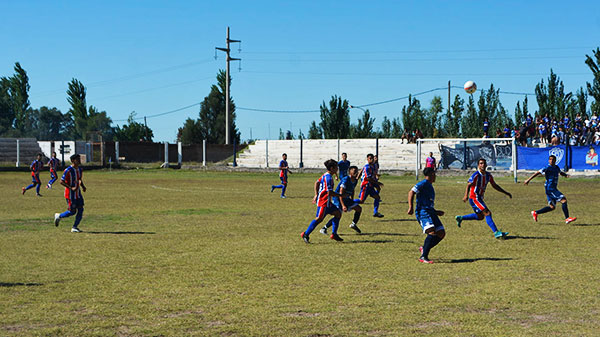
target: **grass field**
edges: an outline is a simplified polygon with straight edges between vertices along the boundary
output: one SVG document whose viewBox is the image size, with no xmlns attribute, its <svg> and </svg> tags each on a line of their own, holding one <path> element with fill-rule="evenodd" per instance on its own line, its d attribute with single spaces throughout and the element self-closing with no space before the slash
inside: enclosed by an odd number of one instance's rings
<svg viewBox="0 0 600 337">
<path fill-rule="evenodd" d="M 62 188 L 42 192 L 43 198 L 37 198 L 32 190 L 22 197 L 19 189 L 31 180 L 26 173 L 0 173 L 0 190 L 3 196 L 0 226 L 0 336 L 236 336 L 257 335 L 280 336 L 585 336 L 600 335 L 600 286 L 598 193 L 600 180 L 582 178 L 560 179 L 559 188 L 568 197 L 571 214 L 579 220 L 565 226 L 561 209 L 540 216 L 540 222 L 535 224 L 528 213 L 545 205 L 542 177 L 527 186 L 513 184 L 510 178 L 497 178 L 498 183 L 514 195 L 512 201 L 489 187 L 485 198 L 500 229 L 510 232 L 508 240 L 495 240 L 485 222 L 464 222 L 461 230 L 454 225 L 454 215 L 472 213 L 469 205 L 462 202 L 466 177 L 438 177 L 436 184 L 436 207 L 447 212 L 443 219 L 448 236 L 429 254 L 436 264 L 419 264 L 417 250 L 424 238 L 415 219 L 407 214 L 406 194 L 415 183 L 413 176 L 398 177 L 384 176 L 381 211 L 386 218 L 371 218 L 372 204 L 370 199 L 360 224 L 364 234 L 359 236 L 347 228 L 352 216 L 343 217 L 340 232 L 345 241 L 340 244 L 315 231 L 311 236 L 312 245 L 305 245 L 299 236 L 314 216 L 315 206 L 311 204 L 312 188 L 317 174 L 291 174 L 287 199 L 280 199 L 277 191 L 269 194 L 270 184 L 279 182 L 276 174 L 177 171 L 173 170 L 86 171 L 85 213 L 81 226 L 85 233 L 69 233 L 73 218 L 64 219 L 58 229 L 52 224 L 53 214 L 66 209 Z"/>
</svg>

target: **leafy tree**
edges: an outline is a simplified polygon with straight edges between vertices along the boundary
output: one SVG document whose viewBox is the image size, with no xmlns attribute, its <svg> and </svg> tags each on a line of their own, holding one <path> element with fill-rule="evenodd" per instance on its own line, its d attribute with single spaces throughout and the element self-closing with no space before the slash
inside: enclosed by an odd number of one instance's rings
<svg viewBox="0 0 600 337">
<path fill-rule="evenodd" d="M 298 139 L 305 139 L 305 138 L 304 134 L 303 134 L 301 129 L 299 129 L 298 135 Z"/>
<path fill-rule="evenodd" d="M 115 139 L 118 141 L 147 141 L 151 142 L 153 137 L 153 131 L 144 124 L 135 121 L 136 112 L 133 112 L 129 115 L 127 123 L 121 129 L 118 125 L 115 129 Z"/>
<path fill-rule="evenodd" d="M 373 131 L 374 123 L 375 119 L 370 117 L 370 113 L 368 109 L 364 111 L 362 118 L 358 119 L 356 126 L 352 125 L 352 135 L 351 133 L 352 138 L 371 138 L 375 136 L 374 129 Z"/>
<path fill-rule="evenodd" d="M 381 132 L 379 133 L 379 137 L 382 138 L 392 138 L 392 126 L 391 121 L 386 117 L 388 116 L 384 116 L 383 119 L 381 127 Z"/>
<path fill-rule="evenodd" d="M 399 117 L 395 117 L 391 122 L 391 138 L 401 138 L 401 136 L 403 132 L 402 125 L 400 121 Z"/>
<path fill-rule="evenodd" d="M 312 121 L 308 131 L 308 138 L 311 139 L 322 139 L 323 137 L 323 132 L 319 126 L 317 125 L 315 121 Z"/>
<path fill-rule="evenodd" d="M 403 126 L 409 130 L 413 131 L 417 129 L 422 130 L 425 124 L 423 111 L 420 104 L 420 100 L 413 98 L 409 94 L 408 102 L 408 106 L 403 106 L 401 114 Z"/>
<path fill-rule="evenodd" d="M 521 108 L 520 103 L 521 102 L 517 101 L 514 114 L 515 121 L 515 125 L 519 127 L 520 127 L 525 119 L 526 115 L 523 112 Z M 527 97 L 525 97 L 525 102 L 527 99 Z"/>
<path fill-rule="evenodd" d="M 73 78 L 68 85 L 67 95 L 68 95 L 67 100 L 71 106 L 68 113 L 73 117 L 75 129 L 75 138 L 84 139 L 86 135 L 87 129 L 88 116 L 86 98 L 86 88 L 78 79 Z"/>
<path fill-rule="evenodd" d="M 69 133 L 73 123 L 72 120 L 68 114 L 64 114 L 55 107 L 50 108 L 43 106 L 38 109 L 30 109 L 29 115 L 31 121 L 32 131 L 28 134 L 39 140 L 64 140 L 69 139 Z"/>
<path fill-rule="evenodd" d="M 442 134 L 444 137 L 453 138 L 460 137 L 460 128 L 461 118 L 464 111 L 464 100 L 457 94 L 451 107 L 446 113 L 443 123 Z"/>
<path fill-rule="evenodd" d="M 596 115 L 600 115 L 600 48 L 596 48 L 593 52 L 594 58 L 586 54 L 586 58 L 585 62 L 588 66 L 592 72 L 594 77 L 592 83 L 587 82 L 586 85 L 588 94 L 594 98 L 594 102 L 591 103 L 590 109 L 592 113 Z"/>
<path fill-rule="evenodd" d="M 478 128 L 480 130 L 486 117 L 490 123 L 488 136 L 493 137 L 499 129 L 501 132 L 505 125 L 510 125 L 511 121 L 505 109 L 502 105 L 499 98 L 499 89 L 495 89 L 492 83 L 489 90 L 483 90 L 478 101 Z M 478 131 L 477 135 L 473 136 L 476 137 L 483 135 Z"/>
<path fill-rule="evenodd" d="M 98 133 L 102 135 L 104 141 L 110 141 L 114 139 L 114 129 L 115 128 L 111 127 L 112 121 L 107 115 L 106 111 L 99 111 L 95 106 L 90 106 L 88 110 L 86 124 L 86 133 Z"/>
<path fill-rule="evenodd" d="M 580 88 L 576 93 L 575 102 L 576 100 L 576 113 L 578 113 L 582 115 L 583 116 L 587 116 L 587 107 L 588 95 L 586 91 L 582 88 Z"/>
<path fill-rule="evenodd" d="M 29 79 L 26 72 L 17 61 L 14 68 L 16 74 L 10 79 L 11 95 L 11 99 L 15 116 L 15 129 L 24 134 L 30 130 L 30 118 L 29 114 L 30 112 L 29 91 L 30 87 L 29 83 Z"/>
<path fill-rule="evenodd" d="M 442 99 L 438 96 L 434 96 L 431 102 L 430 108 L 425 111 L 424 121 L 423 119 L 424 124 L 421 130 L 425 138 L 437 137 L 439 136 L 440 120 L 441 114 L 443 110 Z"/>
<path fill-rule="evenodd" d="M 283 132 L 281 128 L 279 130 L 279 140 L 284 140 L 285 138 L 284 132 Z"/>
<path fill-rule="evenodd" d="M 190 118 L 187 118 L 183 126 L 178 129 L 177 140 L 185 144 L 197 144 L 202 143 L 203 140 L 202 135 L 202 131 L 201 126 L 199 120 L 195 120 Z"/>
<path fill-rule="evenodd" d="M 285 139 L 288 140 L 293 140 L 294 138 L 294 136 L 292 132 L 290 131 L 292 130 L 287 130 L 285 134 Z"/>
<path fill-rule="evenodd" d="M 3 77 L 0 80 L 0 135 L 6 135 L 8 132 L 13 131 L 14 126 L 15 114 L 11 103 L 10 92 L 10 79 Z"/>
<path fill-rule="evenodd" d="M 546 86 L 543 79 L 536 86 L 535 91 L 539 109 L 538 115 L 543 116 L 547 113 L 550 118 L 562 119 L 566 114 L 573 120 L 575 116 L 576 103 L 572 98 L 572 93 L 565 93 L 563 83 L 557 75 L 553 73 L 552 69 Z"/>
<path fill-rule="evenodd" d="M 329 102 L 329 107 L 326 106 L 325 102 L 320 106 L 321 114 L 321 121 L 320 125 L 323 135 L 326 139 L 349 138 L 350 134 L 350 125 L 349 106 L 348 101 L 334 95 Z M 310 138 L 310 131 L 309 136 Z"/>
<path fill-rule="evenodd" d="M 474 100 L 473 95 L 470 95 L 467 104 L 465 113 L 462 118 L 461 122 L 462 122 L 461 128 L 462 132 L 462 136 L 466 138 L 472 138 L 481 137 L 481 126 L 478 112 Z"/>
</svg>

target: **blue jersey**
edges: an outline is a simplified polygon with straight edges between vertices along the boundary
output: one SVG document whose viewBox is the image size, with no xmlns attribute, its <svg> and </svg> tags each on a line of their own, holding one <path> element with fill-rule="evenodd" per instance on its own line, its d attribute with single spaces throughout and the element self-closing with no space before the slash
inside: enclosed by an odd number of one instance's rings
<svg viewBox="0 0 600 337">
<path fill-rule="evenodd" d="M 280 172 L 280 177 L 284 177 L 287 178 L 288 168 L 288 166 L 287 161 L 283 160 L 281 160 L 279 164 Z"/>
<path fill-rule="evenodd" d="M 43 167 L 43 163 L 40 161 L 36 160 L 34 160 L 30 166 L 30 170 L 32 171 L 32 175 L 36 175 L 40 173 L 40 172 Z"/>
<path fill-rule="evenodd" d="M 504 137 L 506 138 L 510 138 L 510 131 L 511 131 L 510 129 L 505 127 L 503 130 L 504 132 Z"/>
<path fill-rule="evenodd" d="M 467 183 L 471 183 L 472 185 L 469 192 L 469 198 L 474 199 L 483 198 L 486 188 L 488 183 L 494 181 L 492 175 L 486 171 L 483 173 L 478 170 L 471 175 Z"/>
<path fill-rule="evenodd" d="M 346 175 L 342 178 L 335 191 L 335 192 L 339 193 L 341 188 L 343 187 L 344 189 L 344 193 L 343 197 L 353 197 L 354 193 L 354 190 L 357 182 L 353 182 L 351 178 L 351 177 Z"/>
<path fill-rule="evenodd" d="M 486 133 L 488 131 L 489 127 L 489 122 L 485 121 L 484 121 L 483 125 L 483 129 Z"/>
<path fill-rule="evenodd" d="M 82 195 L 80 189 L 80 181 L 82 178 L 82 168 L 80 167 L 75 168 L 74 166 L 70 166 L 65 169 L 61 178 L 61 182 L 66 183 L 69 187 L 65 188 L 65 198 L 71 200 L 82 199 Z M 77 188 L 74 191 L 70 188 L 75 187 Z"/>
<path fill-rule="evenodd" d="M 416 207 L 416 213 L 423 212 L 434 211 L 435 192 L 432 183 L 425 179 L 416 184 L 411 190 L 417 194 L 416 198 L 417 202 Z"/>
<path fill-rule="evenodd" d="M 350 166 L 350 161 L 346 160 L 342 160 L 338 162 L 338 164 L 339 174 L 340 178 L 344 177 L 348 175 L 348 170 Z"/>
<path fill-rule="evenodd" d="M 557 189 L 558 180 L 559 178 L 559 174 L 562 172 L 560 168 L 556 165 L 548 165 L 548 166 L 539 170 L 540 173 L 545 175 L 546 180 L 545 185 L 546 190 L 550 189 Z"/>
</svg>

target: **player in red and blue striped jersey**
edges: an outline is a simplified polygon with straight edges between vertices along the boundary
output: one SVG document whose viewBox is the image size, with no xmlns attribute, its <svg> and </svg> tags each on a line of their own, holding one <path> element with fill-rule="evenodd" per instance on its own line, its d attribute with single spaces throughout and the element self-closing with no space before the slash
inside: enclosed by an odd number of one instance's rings
<svg viewBox="0 0 600 337">
<path fill-rule="evenodd" d="M 291 173 L 291 171 L 289 171 L 289 167 L 287 161 L 287 155 L 288 154 L 284 153 L 282 155 L 282 159 L 279 164 L 279 168 L 280 172 L 279 177 L 281 181 L 281 185 L 272 185 L 271 190 L 273 193 L 274 189 L 281 188 L 282 190 L 281 194 L 281 198 L 286 198 L 285 195 L 286 190 L 287 186 L 287 178 L 288 172 Z"/>
<path fill-rule="evenodd" d="M 54 151 L 52 154 L 52 158 L 48 161 L 47 165 L 48 165 L 51 176 L 51 178 L 46 187 L 47 189 L 51 189 L 53 184 L 57 179 L 58 177 L 56 171 L 59 165 L 59 161 L 56 157 L 56 153 Z"/>
<path fill-rule="evenodd" d="M 312 202 L 317 204 L 317 210 L 315 219 L 311 221 L 307 229 L 300 234 L 305 243 L 309 244 L 309 236 L 316 227 L 318 225 L 322 222 L 326 215 L 330 214 L 334 216 L 332 223 L 332 233 L 330 238 L 337 241 L 344 241 L 337 233 L 341 216 L 341 211 L 331 201 L 331 197 L 338 197 L 341 195 L 334 191 L 333 175 L 337 174 L 338 166 L 336 161 L 332 159 L 328 159 L 324 164 L 327 170 L 315 183 L 314 187 L 315 195 Z"/>
<path fill-rule="evenodd" d="M 467 220 L 481 220 L 485 217 L 487 224 L 494 233 L 494 238 L 505 238 L 509 233 L 498 230 L 492 218 L 491 212 L 486 205 L 483 198 L 488 183 L 490 183 L 494 189 L 505 194 L 512 199 L 512 195 L 497 185 L 490 173 L 486 171 L 487 163 L 485 159 L 482 158 L 478 160 L 478 169 L 469 179 L 463 200 L 465 203 L 468 199 L 475 213 L 462 216 L 456 216 L 457 226 L 461 228 L 461 222 Z"/>
<path fill-rule="evenodd" d="M 367 196 L 371 196 L 374 200 L 374 211 L 373 216 L 381 218 L 384 215 L 379 212 L 380 197 L 378 189 L 384 184 L 378 182 L 374 156 L 373 154 L 367 154 L 367 164 L 363 167 L 361 177 L 361 183 L 359 195 L 358 199 L 355 200 L 361 204 L 363 204 Z"/>
<path fill-rule="evenodd" d="M 84 201 L 81 191 L 85 192 L 86 188 L 82 180 L 82 172 L 80 154 L 75 154 L 70 157 L 72 164 L 64 170 L 60 183 L 65 187 L 65 196 L 68 206 L 68 210 L 62 213 L 55 213 L 54 222 L 55 226 L 59 226 L 60 219 L 76 215 L 74 223 L 70 232 L 83 232 L 78 227 L 78 226 L 82 219 L 84 208 Z"/>
<path fill-rule="evenodd" d="M 36 192 L 37 196 L 41 196 L 40 192 L 41 182 L 39 175 L 44 165 L 42 161 L 42 154 L 38 153 L 35 159 L 30 166 L 31 173 L 32 179 L 32 184 L 22 188 L 22 194 L 24 195 L 27 190 L 36 187 Z"/>
<path fill-rule="evenodd" d="M 341 195 L 341 197 L 332 198 L 332 203 L 336 206 L 343 212 L 349 212 L 354 210 L 354 217 L 352 223 L 348 226 L 359 234 L 362 232 L 357 225 L 361 215 L 362 209 L 358 202 L 354 198 L 354 190 L 358 180 L 358 166 L 350 166 L 346 175 L 342 178 L 335 191 L 337 193 Z M 331 227 L 335 218 L 332 218 L 319 232 L 323 234 L 327 234 L 327 229 Z"/>
</svg>

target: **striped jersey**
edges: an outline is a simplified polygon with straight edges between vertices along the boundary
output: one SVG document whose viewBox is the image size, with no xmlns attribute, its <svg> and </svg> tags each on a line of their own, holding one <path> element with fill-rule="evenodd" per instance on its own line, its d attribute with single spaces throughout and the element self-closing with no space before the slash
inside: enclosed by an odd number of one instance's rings
<svg viewBox="0 0 600 337">
<path fill-rule="evenodd" d="M 493 177 L 490 173 L 486 171 L 482 174 L 478 169 L 470 178 L 467 182 L 472 183 L 469 194 L 469 198 L 472 199 L 483 198 L 488 182 L 493 181 Z"/>
<path fill-rule="evenodd" d="M 361 187 L 362 187 L 369 184 L 369 178 L 374 178 L 374 169 L 372 165 L 366 164 L 363 168 L 361 176 Z"/>
<path fill-rule="evenodd" d="M 54 171 L 58 168 L 59 162 L 60 161 L 56 158 L 52 158 L 48 161 L 47 165 L 49 166 L 50 170 Z"/>
<path fill-rule="evenodd" d="M 32 172 L 32 176 L 34 175 L 38 175 L 42 169 L 43 167 L 43 163 L 40 161 L 36 159 L 37 160 L 34 160 L 30 166 L 30 168 Z"/>
<path fill-rule="evenodd" d="M 61 178 L 61 182 L 65 183 L 71 187 L 77 187 L 75 191 L 70 188 L 65 188 L 65 198 L 67 199 L 74 200 L 82 198 L 80 189 L 79 182 L 82 178 L 82 167 L 75 168 L 74 166 L 70 166 L 65 169 Z"/>
<path fill-rule="evenodd" d="M 322 207 L 329 206 L 330 200 L 329 191 L 332 191 L 334 187 L 332 176 L 329 172 L 325 172 L 318 180 L 319 185 L 318 190 L 318 194 L 317 206 Z"/>
<path fill-rule="evenodd" d="M 287 170 L 288 165 L 287 161 L 283 160 L 281 160 L 279 164 L 280 172 L 280 177 L 287 177 L 287 173 L 288 169 Z M 285 167 L 285 169 L 282 168 Z"/>
</svg>

